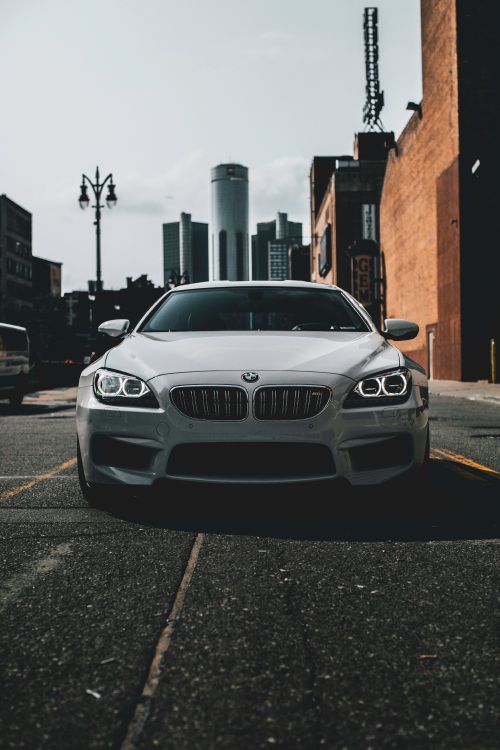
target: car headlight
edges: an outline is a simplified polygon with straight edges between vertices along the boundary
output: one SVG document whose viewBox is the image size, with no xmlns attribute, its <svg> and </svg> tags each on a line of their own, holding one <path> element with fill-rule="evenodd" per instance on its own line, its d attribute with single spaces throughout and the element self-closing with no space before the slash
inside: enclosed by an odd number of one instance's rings
<svg viewBox="0 0 500 750">
<path fill-rule="evenodd" d="M 400 368 L 396 370 L 388 371 L 368 377 L 358 382 L 348 395 L 343 404 L 343 408 L 349 408 L 392 405 L 406 402 L 410 396 L 412 384 L 411 373 L 405 368 Z"/>
<path fill-rule="evenodd" d="M 137 377 L 114 371 L 103 369 L 98 369 L 94 375 L 93 382 L 93 390 L 97 399 L 103 403 L 116 406 L 159 408 L 158 402 L 155 396 L 143 380 Z"/>
</svg>

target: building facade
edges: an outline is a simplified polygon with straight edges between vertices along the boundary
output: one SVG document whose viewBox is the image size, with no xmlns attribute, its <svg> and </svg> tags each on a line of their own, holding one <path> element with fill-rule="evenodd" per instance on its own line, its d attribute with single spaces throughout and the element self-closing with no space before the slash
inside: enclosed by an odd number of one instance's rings
<svg viewBox="0 0 500 750">
<path fill-rule="evenodd" d="M 299 245 L 293 244 L 289 249 L 289 274 L 288 278 L 293 280 L 310 281 L 310 267 L 311 263 L 310 258 L 311 250 L 310 245 Z"/>
<path fill-rule="evenodd" d="M 267 222 L 261 222 L 257 223 L 257 229 L 256 234 L 252 235 L 251 239 L 252 257 L 252 280 L 268 280 L 268 247 L 270 242 L 276 239 L 276 220 Z"/>
<path fill-rule="evenodd" d="M 500 118 L 499 76 L 500 60 L 496 21 L 497 3 L 493 0 L 421 0 L 423 98 L 418 109 L 411 117 L 389 156 L 380 209 L 382 257 L 384 261 L 387 315 L 415 320 L 421 328 L 416 340 L 400 343 L 405 352 L 423 365 L 433 378 L 464 380 L 487 379 L 490 375 L 490 339 L 500 342 L 500 253 L 498 247 L 497 217 L 500 200 L 498 129 Z"/>
<path fill-rule="evenodd" d="M 301 245 L 303 232 L 302 223 L 290 221 L 286 212 L 278 212 L 275 220 L 268 222 L 261 222 L 257 224 L 257 233 L 252 236 L 252 279 L 257 280 L 277 280 L 290 278 L 289 250 L 294 245 Z"/>
<path fill-rule="evenodd" d="M 32 308 L 33 291 L 32 272 L 32 214 L 3 194 L 0 198 L 0 318 L 4 322 L 23 325 L 28 321 Z"/>
<path fill-rule="evenodd" d="M 210 278 L 214 280 L 249 280 L 249 193 L 248 168 L 241 164 L 219 164 L 211 170 L 211 187 L 212 209 Z"/>
<path fill-rule="evenodd" d="M 32 256 L 32 265 L 33 297 L 34 301 L 38 297 L 61 297 L 62 281 L 62 263 L 53 261 L 35 256 Z"/>
<path fill-rule="evenodd" d="M 171 279 L 181 279 L 185 282 L 192 283 L 207 281 L 209 277 L 208 270 L 209 253 L 208 238 L 208 224 L 192 221 L 191 214 L 182 212 L 178 222 L 171 222 L 163 224 L 164 287 L 171 285 Z"/>
<path fill-rule="evenodd" d="M 379 206 L 388 152 L 394 143 L 394 133 L 382 132 L 357 133 L 355 140 L 353 156 L 314 157 L 310 174 L 311 242 L 311 279 L 317 282 L 335 284 L 353 294 L 366 308 L 376 323 L 380 325 L 383 308 L 383 296 L 380 281 L 379 226 Z"/>
<path fill-rule="evenodd" d="M 289 278 L 289 254 L 290 244 L 286 239 L 282 240 L 277 239 L 269 243 L 268 254 L 268 280 L 275 281 L 284 280 Z"/>
</svg>

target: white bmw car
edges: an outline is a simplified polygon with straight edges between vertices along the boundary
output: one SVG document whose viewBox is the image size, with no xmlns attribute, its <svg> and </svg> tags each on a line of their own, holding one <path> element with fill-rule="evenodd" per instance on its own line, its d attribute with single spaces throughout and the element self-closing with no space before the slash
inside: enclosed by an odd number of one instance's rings
<svg viewBox="0 0 500 750">
<path fill-rule="evenodd" d="M 78 388 L 77 413 L 79 477 L 84 496 L 92 503 L 119 486 L 149 487 L 159 480 L 176 479 L 207 482 L 244 483 L 302 482 L 344 478 L 354 485 L 380 484 L 424 463 L 429 451 L 428 386 L 424 370 L 387 341 L 413 338 L 419 332 L 416 324 L 401 320 L 387 320 L 381 334 L 365 311 L 351 296 L 337 287 L 304 282 L 210 282 L 179 287 L 166 293 L 130 332 L 127 320 L 114 320 L 101 324 L 100 331 L 123 340 L 82 372 Z"/>
</svg>

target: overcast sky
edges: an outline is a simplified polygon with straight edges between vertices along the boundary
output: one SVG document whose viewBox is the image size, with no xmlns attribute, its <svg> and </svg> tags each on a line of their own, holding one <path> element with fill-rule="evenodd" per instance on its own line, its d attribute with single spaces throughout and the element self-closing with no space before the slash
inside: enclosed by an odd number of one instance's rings
<svg viewBox="0 0 500 750">
<path fill-rule="evenodd" d="M 291 219 L 303 222 L 309 235 L 307 174 L 312 156 L 352 152 L 353 132 L 363 129 L 364 77 L 362 14 L 366 1 L 354 0 L 57 0 L 0 0 L 0 68 L 2 72 L 0 132 L 0 190 L 33 213 L 33 254 L 63 262 L 63 290 L 86 288 L 87 279 L 95 277 L 95 239 L 91 208 L 82 213 L 77 202 L 82 171 L 92 176 L 98 163 L 103 175 L 113 171 L 118 199 L 117 208 L 103 211 L 102 232 L 104 286 L 119 288 L 127 277 L 147 273 L 157 284 L 162 283 L 162 222 L 176 220 L 181 211 L 191 212 L 195 221 L 210 220 L 210 167 L 222 161 L 239 161 L 250 168 L 251 232 L 256 221 L 271 220 L 278 210 L 288 211 Z M 404 111 L 408 100 L 420 100 L 421 89 L 419 0 L 379 0 L 380 72 L 386 103 L 382 116 L 385 127 L 400 132 L 410 113 Z"/>
</svg>

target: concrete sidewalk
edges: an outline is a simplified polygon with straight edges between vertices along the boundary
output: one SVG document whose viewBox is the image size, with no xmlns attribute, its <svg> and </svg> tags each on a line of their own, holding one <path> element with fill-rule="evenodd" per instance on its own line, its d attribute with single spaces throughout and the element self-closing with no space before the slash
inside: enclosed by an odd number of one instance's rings
<svg viewBox="0 0 500 750">
<path fill-rule="evenodd" d="M 450 397 L 462 398 L 471 400 L 494 403 L 500 405 L 500 384 L 495 384 L 476 382 L 461 382 L 446 380 L 429 380 L 430 395 L 440 395 Z"/>
<path fill-rule="evenodd" d="M 23 403 L 33 405 L 33 404 L 38 405 L 66 403 L 72 404 L 76 402 L 77 388 L 76 386 L 74 387 L 64 387 L 37 391 L 27 394 L 24 398 Z"/>
</svg>

